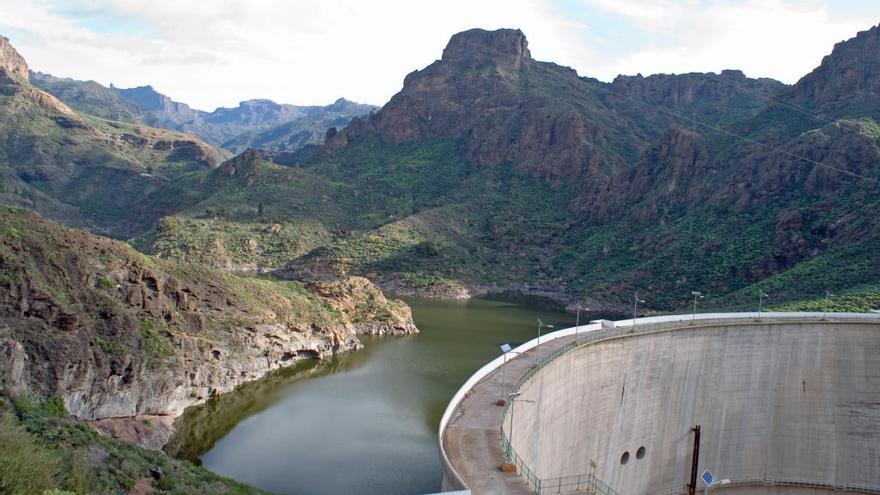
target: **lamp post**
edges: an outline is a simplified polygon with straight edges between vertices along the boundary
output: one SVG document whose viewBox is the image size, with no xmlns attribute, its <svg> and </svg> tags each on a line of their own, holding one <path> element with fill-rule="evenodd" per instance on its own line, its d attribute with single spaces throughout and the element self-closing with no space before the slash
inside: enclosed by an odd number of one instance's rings
<svg viewBox="0 0 880 495">
<path fill-rule="evenodd" d="M 637 308 L 639 303 L 645 303 L 646 301 L 642 299 L 639 299 L 637 290 L 634 293 L 634 303 L 632 327 L 633 331 L 635 330 L 637 314 Z"/>
<path fill-rule="evenodd" d="M 505 404 L 504 394 L 506 393 L 506 369 L 507 355 L 512 354 L 516 355 L 520 352 L 510 350 L 509 344 L 505 344 L 500 348 L 502 348 L 504 360 L 504 364 L 502 366 L 502 370 L 501 397 L 496 404 L 499 406 L 504 406 Z M 505 350 L 505 346 L 507 346 L 508 350 Z"/>
<path fill-rule="evenodd" d="M 582 308 L 579 304 L 577 307 L 576 329 L 575 340 L 577 341 L 579 337 L 579 326 L 580 326 L 579 322 L 580 312 L 583 311 L 589 311 L 589 308 Z"/>
<path fill-rule="evenodd" d="M 830 297 L 833 295 L 827 289 L 825 292 L 825 301 L 823 315 L 823 320 L 827 319 L 827 316 L 828 308 L 830 304 Z"/>
<path fill-rule="evenodd" d="M 696 322 L 695 321 L 697 306 L 697 300 L 704 298 L 703 294 L 699 291 L 692 291 L 691 293 L 694 297 L 693 308 L 692 323 Z"/>
<path fill-rule="evenodd" d="M 514 392 L 509 394 L 507 398 L 511 405 L 510 408 L 510 434 L 508 435 L 508 439 L 506 453 L 506 457 L 509 462 L 513 462 L 512 455 L 512 445 L 514 430 L 514 414 L 516 402 L 521 402 L 532 403 L 535 401 L 524 399 L 520 399 L 516 398 L 523 392 Z"/>
<path fill-rule="evenodd" d="M 537 366 L 539 361 L 540 351 L 540 345 L 541 331 L 543 327 L 550 328 L 554 328 L 554 325 L 544 324 L 538 317 L 537 321 L 538 325 L 537 330 L 537 341 L 535 359 L 535 365 Z"/>
<path fill-rule="evenodd" d="M 768 297 L 770 296 L 762 291 L 760 291 L 759 296 L 758 318 L 759 320 L 761 317 L 763 299 Z"/>
</svg>

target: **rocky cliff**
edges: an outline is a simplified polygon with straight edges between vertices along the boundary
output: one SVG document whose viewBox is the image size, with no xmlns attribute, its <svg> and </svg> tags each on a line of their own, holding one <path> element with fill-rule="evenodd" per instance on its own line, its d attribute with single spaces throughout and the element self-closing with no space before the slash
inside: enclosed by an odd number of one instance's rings
<svg viewBox="0 0 880 495">
<path fill-rule="evenodd" d="M 176 416 L 185 408 L 302 359 L 312 359 L 359 348 L 357 334 L 401 334 L 417 332 L 406 304 L 388 300 L 365 279 L 354 278 L 308 287 L 301 284 L 241 278 L 197 267 L 164 262 L 138 254 L 122 243 L 59 226 L 28 211 L 4 208 L 0 214 L 0 393 L 38 397 L 60 396 L 71 415 L 88 420 L 145 416 Z"/>
<path fill-rule="evenodd" d="M 28 67 L 25 60 L 12 46 L 7 38 L 0 36 L 0 75 L 8 79 L 12 79 L 22 81 L 28 80 Z"/>
<path fill-rule="evenodd" d="M 832 52 L 824 58 L 819 66 L 800 80 L 784 97 L 785 102 L 806 105 L 811 109 L 825 111 L 828 117 L 845 116 L 859 106 L 876 118 L 880 104 L 880 29 L 880 24 L 868 30 L 860 32 L 853 38 L 836 44 Z"/>
<path fill-rule="evenodd" d="M 694 128 L 692 118 L 710 125 L 724 124 L 753 116 L 765 108 L 769 99 L 786 86 L 770 79 L 749 79 L 738 71 L 725 71 L 721 74 L 697 74 L 618 77 L 611 85 L 582 76 L 568 68 L 532 59 L 522 31 L 506 29 L 491 31 L 476 29 L 453 35 L 440 60 L 405 77 L 403 89 L 368 121 L 354 120 L 347 128 L 328 138 L 321 154 L 328 157 L 352 140 L 378 134 L 386 142 L 401 143 L 432 139 L 460 139 L 466 156 L 477 166 L 497 166 L 511 162 L 521 172 L 541 180 L 555 188 L 574 183 L 579 197 L 573 202 L 584 214 L 618 209 L 622 193 L 614 188 L 636 172 L 632 164 L 671 128 Z"/>
</svg>

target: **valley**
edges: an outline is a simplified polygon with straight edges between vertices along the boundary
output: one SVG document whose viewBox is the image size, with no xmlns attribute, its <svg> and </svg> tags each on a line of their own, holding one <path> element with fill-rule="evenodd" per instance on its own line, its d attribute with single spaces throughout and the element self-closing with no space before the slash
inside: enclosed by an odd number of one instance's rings
<svg viewBox="0 0 880 495">
<path fill-rule="evenodd" d="M 437 60 L 404 76 L 399 91 L 381 108 L 340 98 L 327 105 L 294 105 L 253 98 L 208 113 L 145 86 L 126 88 L 35 72 L 7 38 L 0 37 L 0 439 L 22 447 L 27 473 L 16 456 L 0 453 L 0 494 L 13 479 L 16 493 L 402 493 L 430 492 L 439 485 L 435 436 L 443 406 L 462 381 L 498 352 L 498 344 L 532 339 L 535 318 L 570 327 L 574 318 L 661 314 L 698 311 L 871 311 L 880 308 L 880 26 L 873 26 L 836 45 L 793 85 L 733 69 L 705 73 L 622 75 L 606 82 L 533 56 L 521 29 L 472 29 L 453 34 Z M 551 309 L 516 303 L 519 299 L 549 303 Z"/>
</svg>

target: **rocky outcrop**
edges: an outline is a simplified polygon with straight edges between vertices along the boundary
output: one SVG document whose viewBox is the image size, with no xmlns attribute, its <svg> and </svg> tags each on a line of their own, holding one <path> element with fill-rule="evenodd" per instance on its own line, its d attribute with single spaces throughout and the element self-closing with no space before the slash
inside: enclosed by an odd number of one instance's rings
<svg viewBox="0 0 880 495">
<path fill-rule="evenodd" d="M 742 72 L 730 70 L 717 74 L 697 74 L 618 77 L 610 84 L 579 76 L 574 70 L 532 59 L 522 31 L 506 29 L 487 31 L 476 29 L 453 35 L 440 60 L 405 77 L 403 89 L 369 120 L 354 119 L 344 130 L 328 136 L 320 155 L 329 156 L 352 140 L 376 134 L 386 141 L 396 143 L 433 139 L 454 139 L 460 141 L 467 157 L 476 166 L 504 166 L 511 163 L 522 173 L 543 181 L 555 188 L 572 185 L 577 197 L 571 202 L 578 212 L 602 221 L 626 207 L 631 178 L 653 173 L 641 168 L 646 159 L 636 164 L 636 158 L 655 152 L 650 148 L 665 139 L 671 129 L 688 128 L 702 132 L 703 128 L 676 115 L 680 113 L 709 125 L 724 124 L 758 114 L 785 85 L 769 79 L 749 79 Z"/>
<path fill-rule="evenodd" d="M 0 209 L 1 228 L 7 233 L 0 243 L 0 393 L 41 397 L 59 395 L 72 415 L 85 420 L 155 416 L 176 416 L 185 408 L 304 359 L 316 359 L 359 348 L 358 334 L 403 334 L 417 332 L 407 305 L 388 300 L 366 280 L 354 278 L 309 288 L 301 284 L 247 279 L 186 265 L 166 263 L 140 255 L 123 244 L 58 226 L 24 210 Z M 131 433 L 131 427 L 99 423 Z"/>
<path fill-rule="evenodd" d="M 784 100 L 828 111 L 827 118 L 859 110 L 858 106 L 862 106 L 861 111 L 868 111 L 870 115 L 877 115 L 877 108 L 880 103 L 880 24 L 868 30 L 860 32 L 853 38 L 836 44 L 831 54 L 823 58 L 822 63 L 814 70 L 802 78 L 785 96 Z"/>
<path fill-rule="evenodd" d="M 766 107 L 769 101 L 787 88 L 785 84 L 769 78 L 748 78 L 740 70 L 724 70 L 719 74 L 709 73 L 657 74 L 644 77 L 640 74 L 635 76 L 617 76 L 609 86 L 608 100 L 631 116 L 654 124 L 659 128 L 688 126 L 698 131 L 704 131 L 689 118 L 708 125 L 728 124 L 756 115 Z M 675 116 L 683 115 L 684 119 Z"/>
<path fill-rule="evenodd" d="M 191 108 L 186 104 L 174 101 L 169 97 L 157 91 L 150 85 L 131 88 L 118 88 L 111 85 L 110 89 L 135 104 L 140 108 L 146 111 L 173 114 L 181 118 L 193 119 L 199 115 L 199 111 Z"/>
<path fill-rule="evenodd" d="M 0 36 L 0 76 L 13 80 L 20 81 L 28 81 L 28 67 L 25 60 L 15 49 L 9 42 L 7 38 Z"/>
</svg>

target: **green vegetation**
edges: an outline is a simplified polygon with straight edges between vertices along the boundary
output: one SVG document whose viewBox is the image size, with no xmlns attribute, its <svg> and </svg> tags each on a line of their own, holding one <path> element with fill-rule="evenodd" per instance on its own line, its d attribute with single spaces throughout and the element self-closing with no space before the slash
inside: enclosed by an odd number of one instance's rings
<svg viewBox="0 0 880 495">
<path fill-rule="evenodd" d="M 827 297 L 792 302 L 785 304 L 771 306 L 771 310 L 786 311 L 800 311 L 817 312 L 821 311 L 838 312 L 866 312 L 880 310 L 880 286 L 876 285 L 857 286 L 847 290 L 840 294 L 831 294 Z"/>
<path fill-rule="evenodd" d="M 164 320 L 148 317 L 141 317 L 139 321 L 140 325 L 139 335 L 142 343 L 142 350 L 149 367 L 154 368 L 159 367 L 163 360 L 173 355 L 173 347 L 171 341 L 165 336 L 169 333 L 167 322 Z"/>
<path fill-rule="evenodd" d="M 57 411 L 57 404 L 44 403 L 38 404 L 25 399 L 16 400 L 13 406 L 0 396 L 0 475 L 0 493 L 14 495 L 53 494 L 115 494 L 127 492 L 139 483 L 153 488 L 154 493 L 185 494 L 219 493 L 226 494 L 247 494 L 264 492 L 221 477 L 188 462 L 170 458 L 160 452 L 151 451 L 107 439 L 88 427 L 70 419 Z"/>
</svg>

